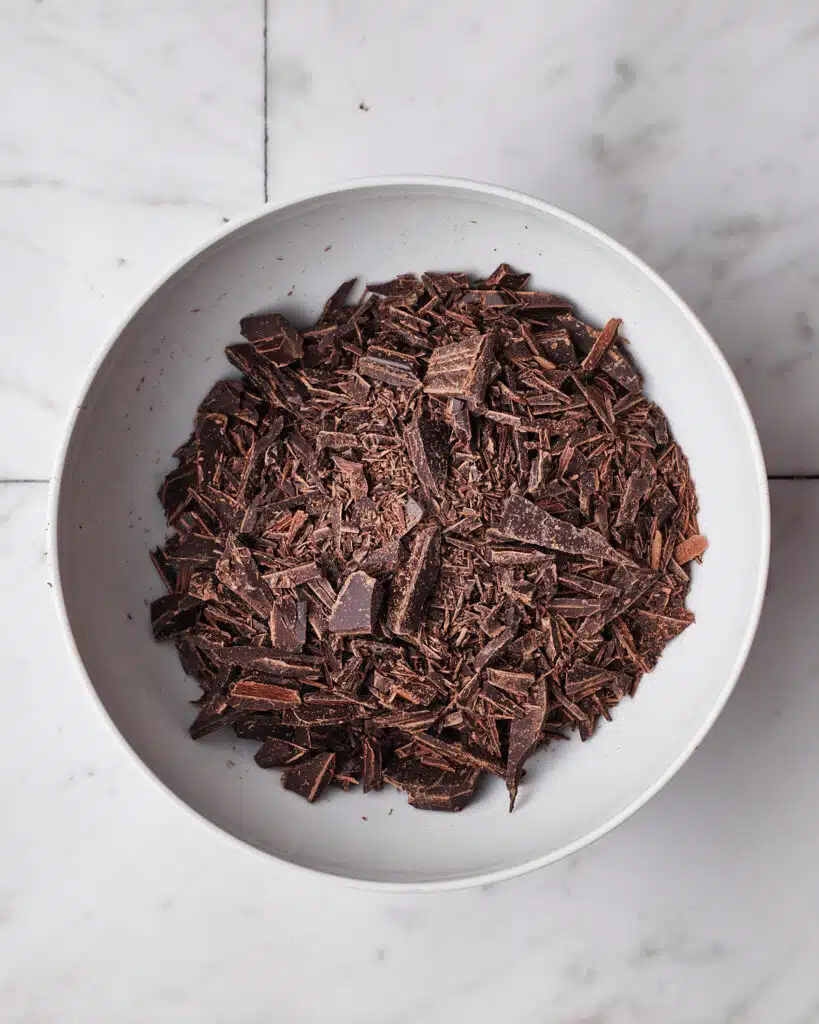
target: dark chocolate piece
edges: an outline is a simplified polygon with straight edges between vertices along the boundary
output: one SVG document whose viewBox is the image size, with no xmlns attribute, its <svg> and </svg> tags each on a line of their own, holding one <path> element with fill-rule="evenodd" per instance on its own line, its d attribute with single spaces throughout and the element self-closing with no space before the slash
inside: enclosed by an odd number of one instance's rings
<svg viewBox="0 0 819 1024">
<path fill-rule="evenodd" d="M 306 748 L 271 735 L 265 740 L 263 745 L 254 756 L 254 760 L 260 768 L 267 769 L 289 766 L 303 759 L 308 752 Z"/>
<path fill-rule="evenodd" d="M 417 534 L 407 561 L 399 570 L 393 582 L 388 611 L 388 624 L 392 633 L 401 636 L 414 634 L 420 627 L 426 601 L 437 580 L 440 566 L 440 529 L 436 524 L 420 530 Z"/>
<path fill-rule="evenodd" d="M 404 438 L 411 461 L 420 483 L 429 491 L 436 495 L 440 494 L 447 476 L 448 460 L 451 437 L 448 427 L 442 422 L 426 416 L 418 416 L 405 427 Z"/>
<path fill-rule="evenodd" d="M 356 571 L 347 578 L 341 588 L 332 609 L 329 620 L 329 628 L 331 632 L 346 636 L 368 635 L 373 633 L 383 594 L 380 583 L 363 571 Z"/>
<path fill-rule="evenodd" d="M 453 344 L 436 348 L 430 356 L 423 386 L 426 393 L 431 395 L 462 398 L 472 410 L 482 408 L 486 389 L 495 364 L 494 353 L 496 335 L 486 334 Z"/>
<path fill-rule="evenodd" d="M 335 753 L 323 753 L 301 762 L 292 767 L 286 768 L 282 774 L 282 784 L 284 788 L 301 796 L 309 802 L 314 802 L 324 791 L 332 780 L 336 757 Z"/>
<path fill-rule="evenodd" d="M 269 618 L 271 644 L 276 650 L 300 653 L 306 642 L 307 620 L 307 602 L 290 596 L 283 596 L 275 601 Z"/>
<path fill-rule="evenodd" d="M 588 528 L 578 529 L 566 521 L 562 521 L 519 495 L 513 495 L 506 502 L 498 529 L 500 534 L 513 540 L 586 558 L 597 558 L 616 563 L 623 562 L 623 555 L 611 547 L 598 533 Z"/>
</svg>

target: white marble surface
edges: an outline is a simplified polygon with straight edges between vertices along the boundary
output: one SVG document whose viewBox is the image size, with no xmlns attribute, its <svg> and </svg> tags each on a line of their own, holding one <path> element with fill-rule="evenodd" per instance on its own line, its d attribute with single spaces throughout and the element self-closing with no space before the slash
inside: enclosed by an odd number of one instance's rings
<svg viewBox="0 0 819 1024">
<path fill-rule="evenodd" d="M 692 0 L 674 4 L 634 0 L 517 1 L 504 7 L 484 1 L 324 0 L 251 2 L 13 0 L 0 6 L 0 252 L 0 435 L 0 479 L 47 481 L 66 410 L 93 351 L 157 276 L 223 221 L 261 202 L 348 175 L 428 171 L 488 179 L 536 193 L 596 222 L 657 266 L 711 326 L 740 377 L 757 417 L 772 474 L 819 473 L 817 196 L 819 17 L 814 1 Z M 672 783 L 630 822 L 590 849 L 548 870 L 489 890 L 421 897 L 379 896 L 303 879 L 229 843 L 177 809 L 131 763 L 89 702 L 65 653 L 52 611 L 44 561 L 45 483 L 0 482 L 0 610 L 4 627 L 4 698 L 0 731 L 0 1020 L 4 1022 L 318 1022 L 402 1024 L 459 1020 L 588 1024 L 806 1024 L 819 1021 L 819 847 L 818 644 L 816 634 L 819 480 L 774 483 L 774 551 L 769 599 L 751 660 L 736 693 L 704 745 Z M 268 21 L 268 89 L 264 76 L 264 21 Z"/>
</svg>

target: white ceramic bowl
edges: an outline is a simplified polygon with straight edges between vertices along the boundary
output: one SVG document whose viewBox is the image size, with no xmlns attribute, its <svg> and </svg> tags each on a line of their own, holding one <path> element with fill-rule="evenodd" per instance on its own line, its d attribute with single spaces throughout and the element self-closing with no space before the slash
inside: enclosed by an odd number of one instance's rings
<svg viewBox="0 0 819 1024">
<path fill-rule="evenodd" d="M 490 186 L 450 180 L 413 179 L 360 182 L 273 207 L 229 229 L 167 276 L 126 321 L 93 368 L 67 438 L 53 496 L 51 545 L 56 597 L 72 646 L 100 702 L 129 747 L 165 787 L 205 819 L 246 843 L 291 864 L 366 884 L 421 890 L 484 883 L 545 865 L 587 844 L 627 818 L 668 780 L 701 741 L 731 692 L 746 658 L 763 601 L 769 546 L 768 494 L 763 460 L 753 423 L 736 381 L 711 337 L 671 289 L 633 255 L 590 226 L 542 202 Z M 587 743 L 555 744 L 531 759 L 516 811 L 509 816 L 503 782 L 488 779 L 480 799 L 458 816 L 413 810 L 390 786 L 378 794 L 332 792 L 316 806 L 283 791 L 276 772 L 259 771 L 251 761 L 255 745 L 222 734 L 194 743 L 187 734 L 197 687 L 183 675 L 173 646 L 152 643 L 146 601 L 162 592 L 147 553 L 166 534 L 156 486 L 172 465 L 171 452 L 188 434 L 197 405 L 215 379 L 232 373 L 222 348 L 236 339 L 241 315 L 274 307 L 303 320 L 317 313 L 326 297 L 347 277 L 384 280 L 400 272 L 455 269 L 487 274 L 501 259 L 534 274 L 534 286 L 566 294 L 593 323 L 620 316 L 651 396 L 665 409 L 677 439 L 688 454 L 701 501 L 701 525 L 711 544 L 706 560 L 695 572 L 690 601 L 698 622 L 670 646 L 658 667 Z"/>
</svg>

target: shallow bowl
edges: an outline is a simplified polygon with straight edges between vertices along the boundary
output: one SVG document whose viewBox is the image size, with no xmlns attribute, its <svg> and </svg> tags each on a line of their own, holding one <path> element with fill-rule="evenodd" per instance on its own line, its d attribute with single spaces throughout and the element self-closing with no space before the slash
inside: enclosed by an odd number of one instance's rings
<svg viewBox="0 0 819 1024">
<path fill-rule="evenodd" d="M 292 865 L 366 884 L 419 890 L 484 883 L 548 864 L 598 838 L 630 815 L 660 789 L 704 738 L 737 680 L 750 646 L 762 603 L 768 562 L 769 528 L 767 483 L 757 435 L 739 387 L 714 341 L 675 293 L 636 257 L 591 226 L 543 202 L 494 187 L 438 178 L 358 182 L 276 206 L 231 227 L 171 272 L 136 308 L 96 362 L 70 425 L 52 497 L 51 555 L 58 606 L 71 645 L 94 693 L 126 744 L 163 786 L 204 819 L 238 839 Z M 531 759 L 516 809 L 510 816 L 503 782 L 487 779 L 479 799 L 458 816 L 416 811 L 390 786 L 377 794 L 333 792 L 314 806 L 281 789 L 276 773 L 259 771 L 251 761 L 255 745 L 219 734 L 194 744 L 187 735 L 197 688 L 183 673 L 173 646 L 152 643 L 146 603 L 163 592 L 147 554 L 166 534 L 156 487 L 174 463 L 170 452 L 188 436 L 198 402 L 217 378 L 233 374 L 222 349 L 238 339 L 238 320 L 247 313 L 275 307 L 303 322 L 316 314 L 338 283 L 352 276 L 381 281 L 401 272 L 458 269 L 485 276 L 502 260 L 533 273 L 533 286 L 567 295 L 593 324 L 619 315 L 651 397 L 663 407 L 690 462 L 701 502 L 700 524 L 711 544 L 703 566 L 696 566 L 689 603 L 698 621 L 668 648 L 659 666 L 589 741 L 554 744 Z"/>
</svg>

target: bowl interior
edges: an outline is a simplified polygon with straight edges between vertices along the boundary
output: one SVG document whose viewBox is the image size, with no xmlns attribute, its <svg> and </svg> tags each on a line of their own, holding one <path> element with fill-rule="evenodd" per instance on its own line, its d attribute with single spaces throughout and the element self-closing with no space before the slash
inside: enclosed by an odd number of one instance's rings
<svg viewBox="0 0 819 1024">
<path fill-rule="evenodd" d="M 482 879 L 553 859 L 606 830 L 652 792 L 700 741 L 734 683 L 755 625 L 767 563 L 767 492 L 754 429 L 736 385 L 704 331 L 666 287 L 615 244 L 563 214 L 514 196 L 452 184 L 418 183 L 360 186 L 269 211 L 212 244 L 162 283 L 126 325 L 99 367 L 79 410 L 65 457 L 57 507 L 56 562 L 69 624 L 87 674 L 108 713 L 128 743 L 155 775 L 196 811 L 242 840 L 295 864 L 364 881 L 421 885 Z M 238 320 L 243 314 L 275 307 L 303 322 L 316 314 L 327 296 L 347 277 L 382 280 L 403 271 L 463 269 L 485 275 L 502 259 L 533 273 L 535 286 L 564 293 L 596 324 L 620 315 L 651 396 L 665 408 L 676 436 L 688 454 L 701 501 L 701 524 L 711 546 L 704 564 L 696 569 L 689 602 L 699 621 L 669 647 L 659 666 L 588 743 L 556 743 L 530 760 L 515 813 L 509 816 L 503 782 L 487 779 L 478 800 L 459 816 L 415 811 L 390 787 L 378 794 L 332 792 L 316 807 L 282 790 L 277 773 L 258 770 L 252 761 L 255 744 L 219 734 L 194 743 L 187 734 L 198 689 L 183 673 L 173 646 L 152 643 L 146 602 L 163 592 L 147 554 L 166 534 L 156 487 L 174 463 L 170 452 L 188 436 L 198 402 L 218 377 L 235 375 L 223 355 L 224 345 L 238 339 Z"/>
</svg>

